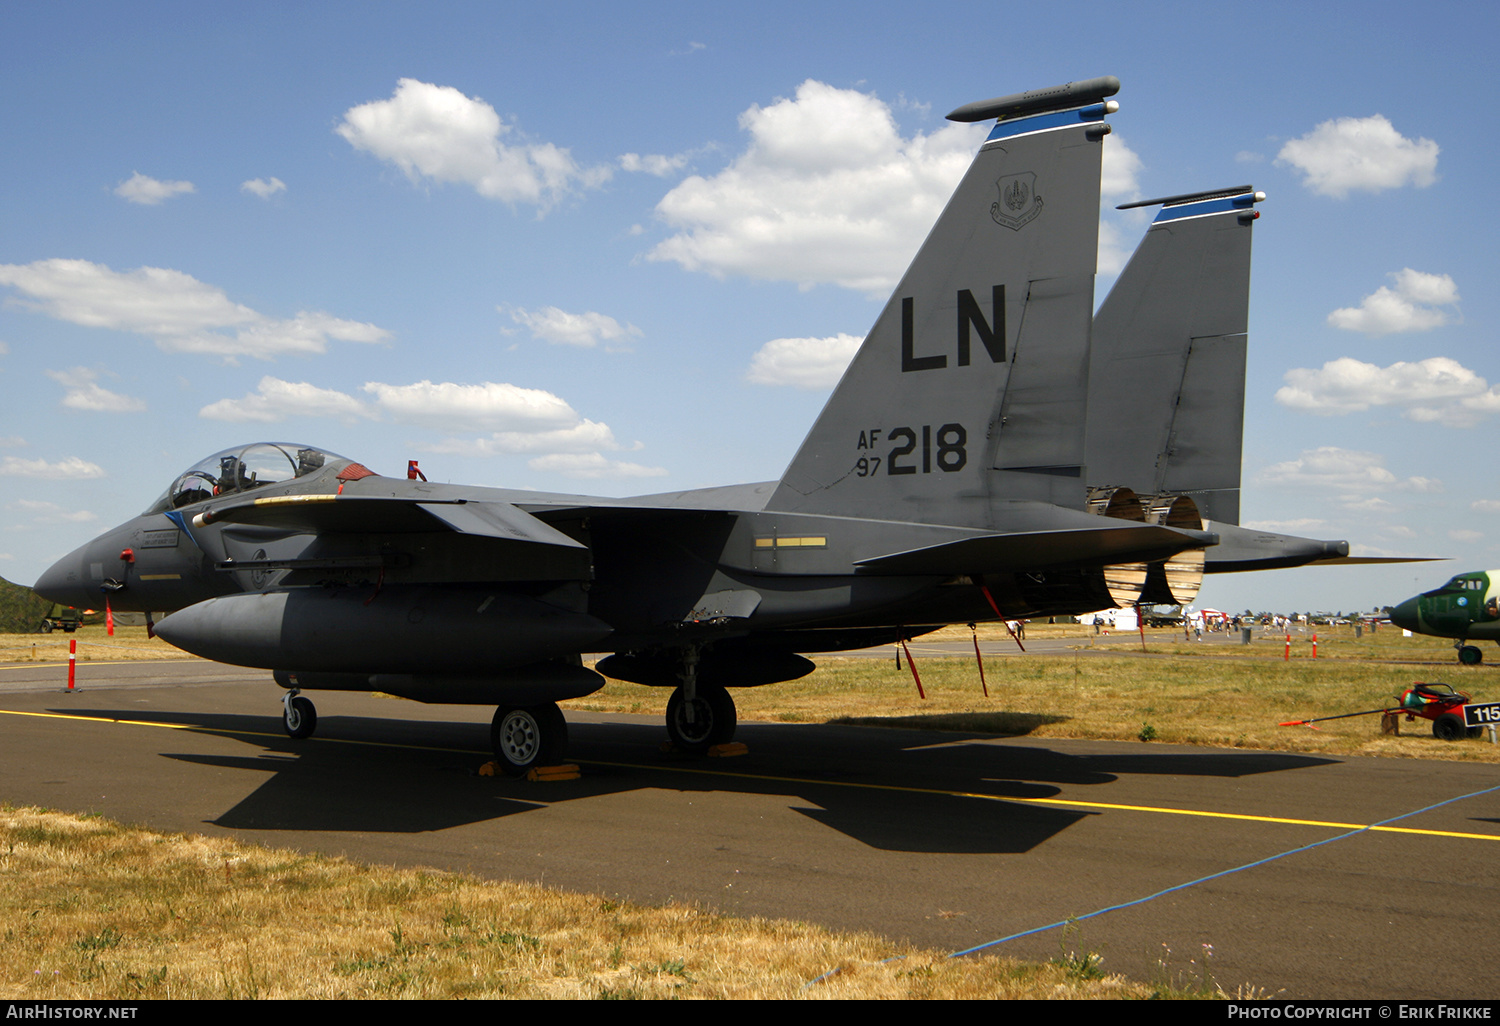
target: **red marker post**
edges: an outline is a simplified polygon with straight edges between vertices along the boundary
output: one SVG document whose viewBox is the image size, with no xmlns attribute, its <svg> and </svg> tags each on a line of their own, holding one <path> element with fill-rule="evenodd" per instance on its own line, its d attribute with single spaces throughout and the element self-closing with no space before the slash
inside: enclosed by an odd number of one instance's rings
<svg viewBox="0 0 1500 1026">
<path fill-rule="evenodd" d="M 1312 637 L 1312 658 L 1317 658 L 1317 636 L 1315 632 Z"/>
<path fill-rule="evenodd" d="M 70 638 L 70 645 L 68 667 L 68 676 L 67 691 L 72 693 L 75 689 L 76 649 L 76 638 Z"/>
<path fill-rule="evenodd" d="M 1290 653 L 1290 634 L 1289 631 L 1286 635 L 1284 658 L 1284 661 L 1289 661 Z"/>
</svg>

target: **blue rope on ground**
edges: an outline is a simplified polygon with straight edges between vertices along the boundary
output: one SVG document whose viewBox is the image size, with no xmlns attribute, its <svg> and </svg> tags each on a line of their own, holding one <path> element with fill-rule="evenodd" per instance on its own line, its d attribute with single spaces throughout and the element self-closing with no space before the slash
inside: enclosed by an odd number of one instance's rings
<svg viewBox="0 0 1500 1026">
<path fill-rule="evenodd" d="M 950 954 L 951 959 L 978 952 L 1009 941 L 1041 933 L 1100 916 L 1115 911 L 1143 904 L 1159 897 L 1259 866 L 1366 832 L 1376 827 L 1383 826 L 1460 801 L 1500 790 L 1500 785 L 1449 799 L 1332 837 L 1171 887 L 1151 895 L 1091 912 L 1086 914 L 1014 934 Z"/>
<path fill-rule="evenodd" d="M 1204 883 L 1273 862 L 1298 853 L 1307 851 L 1421 814 L 1463 800 L 1499 791 L 1500 785 L 1455 797 L 1346 832 L 1324 840 L 1292 849 L 1264 858 L 1171 887 L 1147 896 L 1039 927 L 1017 933 L 949 954 L 948 958 L 956 958 L 979 952 L 1009 941 L 1042 933 L 1101 916 L 1107 913 L 1143 904 L 1160 897 Z M 836 968 L 804 984 L 804 990 L 839 973 Z M 883 960 L 880 964 L 897 960 L 905 956 Z"/>
</svg>

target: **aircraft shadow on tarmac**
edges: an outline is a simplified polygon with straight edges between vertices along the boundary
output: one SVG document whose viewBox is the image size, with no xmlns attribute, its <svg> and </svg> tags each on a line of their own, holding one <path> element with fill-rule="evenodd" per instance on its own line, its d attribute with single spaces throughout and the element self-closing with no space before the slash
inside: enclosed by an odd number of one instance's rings
<svg viewBox="0 0 1500 1026">
<path fill-rule="evenodd" d="M 242 757 L 162 750 L 161 757 L 195 765 L 268 774 L 261 786 L 210 822 L 229 829 L 414 833 L 435 831 L 542 810 L 557 802 L 597 799 L 649 789 L 788 797 L 787 808 L 877 849 L 903 852 L 983 854 L 1025 852 L 1093 813 L 1003 800 L 1054 797 L 1065 785 L 1105 785 L 1130 775 L 1240 777 L 1327 765 L 1337 760 L 1273 752 L 1129 752 L 1077 755 L 990 735 L 824 725 L 745 723 L 739 732 L 753 756 L 728 760 L 684 759 L 661 753 L 662 728 L 655 722 L 570 722 L 571 747 L 585 771 L 580 780 L 539 784 L 503 777 L 478 777 L 488 744 L 487 724 L 339 716 L 321 719 L 318 737 L 298 742 L 282 735 L 279 717 L 153 712 L 153 719 L 238 738 L 260 750 Z M 139 710 L 66 710 L 75 714 L 123 719 L 138 718 Z"/>
</svg>

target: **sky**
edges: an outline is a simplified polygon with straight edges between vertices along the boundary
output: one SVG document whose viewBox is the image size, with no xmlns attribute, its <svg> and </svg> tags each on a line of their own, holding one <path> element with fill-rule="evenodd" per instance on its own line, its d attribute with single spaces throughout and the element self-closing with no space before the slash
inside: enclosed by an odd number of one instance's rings
<svg viewBox="0 0 1500 1026">
<path fill-rule="evenodd" d="M 621 496 L 778 478 L 970 160 L 987 127 L 947 123 L 945 112 L 974 100 L 1109 74 L 1123 82 L 1106 149 L 1097 300 L 1101 300 L 1155 211 L 1113 211 L 1129 200 L 1249 183 L 1268 194 L 1255 227 L 1242 493 L 1242 522 L 1285 533 L 1350 540 L 1354 554 L 1445 556 L 1451 561 L 1211 576 L 1200 603 L 1228 610 L 1356 610 L 1394 603 L 1457 572 L 1500 565 L 1500 489 L 1493 438 L 1500 421 L 1500 357 L 1493 340 L 1500 274 L 1489 207 L 1498 145 L 1486 129 L 1500 10 L 1479 4 L 1273 4 L 951 4 L 807 3 L 709 4 L 8 4 L 0 50 L 0 576 L 27 584 L 62 554 L 141 511 L 182 471 L 213 451 L 262 438 L 309 443 L 397 476 L 413 458 L 433 481 Z"/>
</svg>

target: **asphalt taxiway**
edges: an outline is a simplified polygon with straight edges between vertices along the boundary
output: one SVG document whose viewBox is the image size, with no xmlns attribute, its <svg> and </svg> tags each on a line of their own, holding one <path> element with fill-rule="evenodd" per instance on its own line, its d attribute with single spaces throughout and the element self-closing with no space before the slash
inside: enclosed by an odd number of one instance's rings
<svg viewBox="0 0 1500 1026">
<path fill-rule="evenodd" d="M 281 732 L 279 692 L 265 672 L 188 662 L 79 664 L 80 693 L 61 693 L 65 670 L 23 664 L 0 667 L 0 801 L 98 813 L 158 829 L 219 834 L 387 864 L 432 866 L 647 901 L 688 900 L 731 913 L 789 918 L 866 931 L 953 951 L 1145 898 L 1115 912 L 997 945 L 995 953 L 1042 961 L 1067 948 L 1101 952 L 1105 968 L 1147 981 L 1169 975 L 1191 984 L 1207 973 L 1229 992 L 1248 984 L 1266 994 L 1302 998 L 1493 998 L 1500 994 L 1500 880 L 1500 773 L 1495 766 L 1418 760 L 1331 758 L 1270 752 L 1020 738 L 825 725 L 742 723 L 749 756 L 686 761 L 660 752 L 665 731 L 657 717 L 568 712 L 571 757 L 584 768 L 581 780 L 543 783 L 477 776 L 487 750 L 489 708 L 424 705 L 354 693 L 317 693 L 318 735 L 300 743 Z"/>
</svg>

